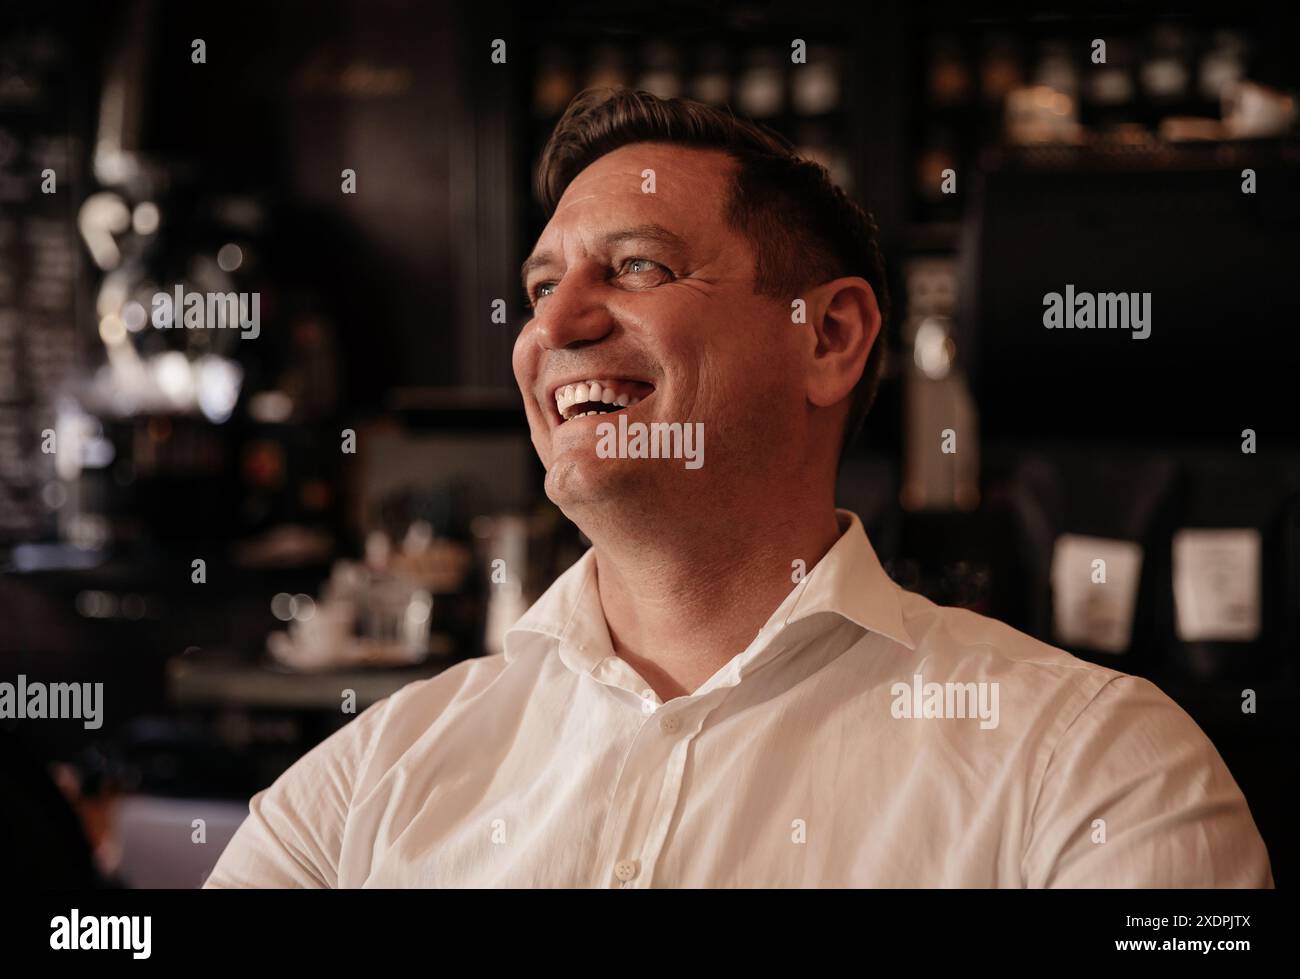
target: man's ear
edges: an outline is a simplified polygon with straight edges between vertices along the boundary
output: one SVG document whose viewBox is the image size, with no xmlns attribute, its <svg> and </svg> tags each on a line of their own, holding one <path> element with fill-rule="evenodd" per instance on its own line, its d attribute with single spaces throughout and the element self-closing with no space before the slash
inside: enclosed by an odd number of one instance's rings
<svg viewBox="0 0 1300 979">
<path fill-rule="evenodd" d="M 860 379 L 873 346 L 877 342 L 882 320 L 874 290 L 862 277 L 844 277 L 824 283 L 813 290 L 808 302 L 809 318 L 815 344 L 808 366 L 807 395 L 810 402 L 819 407 L 829 407 L 848 397 Z"/>
</svg>

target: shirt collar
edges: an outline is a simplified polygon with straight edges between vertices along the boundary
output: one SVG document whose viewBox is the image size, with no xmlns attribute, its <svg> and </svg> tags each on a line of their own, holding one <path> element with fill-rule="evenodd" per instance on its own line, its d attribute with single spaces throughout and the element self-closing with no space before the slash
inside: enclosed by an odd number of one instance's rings
<svg viewBox="0 0 1300 979">
<path fill-rule="evenodd" d="M 595 581 L 595 553 L 589 548 L 572 566 L 560 575 L 550 587 L 506 633 L 503 641 L 505 658 L 508 663 L 517 658 L 526 634 L 531 633 L 548 637 L 558 642 L 562 659 L 572 668 L 581 667 L 581 671 L 588 672 L 603 658 L 614 654 Z M 586 653 L 582 665 L 573 661 L 577 655 Z"/>
<path fill-rule="evenodd" d="M 868 539 L 860 519 L 851 511 L 836 509 L 836 516 L 842 531 L 840 538 L 801 582 L 793 608 L 782 624 L 789 625 L 818 613 L 826 612 L 836 614 L 855 623 L 867 631 L 881 634 L 914 651 L 917 645 L 906 628 L 900 597 L 902 590 L 886 573 Z"/>
<path fill-rule="evenodd" d="M 846 510 L 835 511 L 842 532 L 839 539 L 774 612 L 764 631 L 774 633 L 820 613 L 832 613 L 914 650 L 916 643 L 906 628 L 900 598 L 901 590 L 883 569 L 856 514 Z M 582 672 L 589 672 L 605 658 L 614 655 L 595 580 L 595 555 L 591 548 L 559 577 L 506 634 L 503 645 L 507 663 L 517 658 L 526 632 L 555 638 L 565 665 Z"/>
</svg>

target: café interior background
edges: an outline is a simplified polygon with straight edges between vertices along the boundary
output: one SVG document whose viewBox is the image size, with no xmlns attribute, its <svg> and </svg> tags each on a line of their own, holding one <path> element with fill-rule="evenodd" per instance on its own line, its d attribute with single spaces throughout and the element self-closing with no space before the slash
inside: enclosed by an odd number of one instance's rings
<svg viewBox="0 0 1300 979">
<path fill-rule="evenodd" d="M 1282 6 L 1101 4 L 1029 15 L 978 4 L 777 4 L 515 7 L 338 0 L 334 2 L 6 4 L 0 24 L 0 681 L 103 683 L 102 725 L 34 718 L 0 720 L 8 868 L 20 886 L 90 880 L 137 887 L 199 885 L 256 792 L 352 714 L 410 681 L 501 648 L 502 631 L 583 549 L 582 539 L 545 499 L 509 359 L 523 315 L 517 270 L 544 223 L 529 182 L 542 143 L 571 95 L 588 84 L 615 83 L 726 104 L 775 128 L 825 165 L 879 219 L 897 312 L 887 330 L 893 355 L 879 401 L 841 473 L 841 503 L 859 512 L 891 576 L 937 601 L 983 611 L 1082 657 L 1155 680 L 1205 728 L 1243 788 L 1285 887 L 1296 874 L 1300 462 L 1289 339 L 1297 327 L 1296 26 Z M 1042 297 L 1066 289 L 1151 292 L 1151 333 L 1044 330 Z M 258 297 L 259 332 L 155 329 L 151 298 L 177 287 Z M 958 452 L 941 452 L 942 430 L 953 429 Z"/>
</svg>

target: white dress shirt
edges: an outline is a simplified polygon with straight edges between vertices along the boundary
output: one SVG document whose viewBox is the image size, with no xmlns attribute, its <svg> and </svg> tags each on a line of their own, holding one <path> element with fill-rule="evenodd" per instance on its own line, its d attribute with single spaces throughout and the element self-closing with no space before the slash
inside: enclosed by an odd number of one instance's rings
<svg viewBox="0 0 1300 979">
<path fill-rule="evenodd" d="M 1186 713 L 1148 681 L 1085 662 L 986 617 L 933 603 L 898 587 L 884 572 L 855 514 L 839 510 L 842 537 L 776 609 L 754 640 L 693 693 L 662 703 L 637 673 L 614 653 L 597 592 L 591 551 L 562 575 L 507 635 L 504 654 L 468 660 L 375 704 L 315 748 L 250 802 L 250 813 L 207 880 L 207 887 L 1002 887 L 1273 886 L 1268 856 L 1242 795 L 1213 746 Z"/>
</svg>

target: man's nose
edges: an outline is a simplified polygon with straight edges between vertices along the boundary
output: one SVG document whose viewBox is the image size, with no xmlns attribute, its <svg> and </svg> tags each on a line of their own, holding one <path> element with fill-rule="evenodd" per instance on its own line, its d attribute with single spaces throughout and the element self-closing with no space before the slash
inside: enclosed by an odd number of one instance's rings
<svg viewBox="0 0 1300 979">
<path fill-rule="evenodd" d="M 539 307 L 535 324 L 539 341 L 543 347 L 556 350 L 598 341 L 610 333 L 614 325 L 610 312 L 599 300 L 599 290 L 571 275 L 567 280 L 558 285 Z"/>
</svg>

